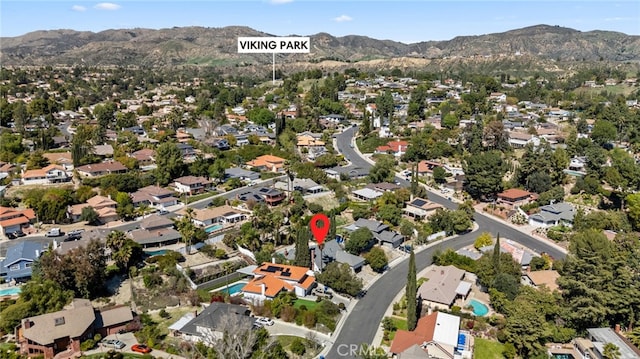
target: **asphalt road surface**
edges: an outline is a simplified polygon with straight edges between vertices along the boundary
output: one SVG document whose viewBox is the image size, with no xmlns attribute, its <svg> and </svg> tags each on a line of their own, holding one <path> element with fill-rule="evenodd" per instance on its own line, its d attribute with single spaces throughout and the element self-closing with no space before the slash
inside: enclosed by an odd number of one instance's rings
<svg viewBox="0 0 640 359">
<path fill-rule="evenodd" d="M 366 295 L 357 303 L 342 328 L 326 358 L 330 359 L 345 358 L 358 358 L 358 354 L 353 350 L 364 343 L 371 344 L 382 321 L 385 312 L 397 294 L 405 288 L 408 269 L 408 259 L 381 276 L 368 290 Z M 539 253 L 545 252 L 555 258 L 564 258 L 565 254 L 557 248 L 530 236 L 506 224 L 479 214 L 475 214 L 474 218 L 479 230 L 445 241 L 441 246 L 435 246 L 416 254 L 416 267 L 418 273 L 431 264 L 433 253 L 439 249 L 453 248 L 455 250 L 473 244 L 478 234 L 486 231 L 495 235 L 500 234 L 501 238 L 511 239 Z M 352 128 L 337 136 L 338 150 L 351 162 L 362 168 L 370 168 L 372 165 L 360 156 L 350 145 L 356 129 Z M 435 192 L 429 191 L 428 199 L 451 209 L 457 208 L 457 204 Z M 402 178 L 396 177 L 396 181 L 403 186 L 408 186 L 409 182 Z"/>
</svg>

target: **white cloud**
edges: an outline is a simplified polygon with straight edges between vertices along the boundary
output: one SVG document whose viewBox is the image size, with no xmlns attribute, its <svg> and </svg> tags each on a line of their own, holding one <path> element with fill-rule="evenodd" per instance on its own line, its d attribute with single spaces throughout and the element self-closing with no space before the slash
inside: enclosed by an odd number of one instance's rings
<svg viewBox="0 0 640 359">
<path fill-rule="evenodd" d="M 111 3 L 100 3 L 96 5 L 93 7 L 99 10 L 117 10 L 121 8 L 121 6 L 117 4 Z"/>
<path fill-rule="evenodd" d="M 270 3 L 276 5 L 284 4 L 293 2 L 293 0 L 269 0 Z"/>
<path fill-rule="evenodd" d="M 352 21 L 353 19 L 353 18 L 347 15 L 342 15 L 332 19 L 336 22 L 345 22 Z"/>
<path fill-rule="evenodd" d="M 81 12 L 82 12 L 86 11 L 86 7 L 79 5 L 73 5 L 71 9 L 74 11 Z"/>
</svg>

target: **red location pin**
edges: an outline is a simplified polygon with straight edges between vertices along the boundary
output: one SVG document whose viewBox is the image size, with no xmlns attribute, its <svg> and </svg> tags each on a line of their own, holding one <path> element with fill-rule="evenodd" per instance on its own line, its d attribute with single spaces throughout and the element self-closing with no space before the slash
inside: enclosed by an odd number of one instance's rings
<svg viewBox="0 0 640 359">
<path fill-rule="evenodd" d="M 330 226 L 330 220 L 325 214 L 319 213 L 312 217 L 310 224 L 310 228 L 314 237 L 319 245 L 323 244 L 324 240 L 328 233 Z M 318 222 L 322 222 L 322 227 L 318 227 Z"/>
</svg>

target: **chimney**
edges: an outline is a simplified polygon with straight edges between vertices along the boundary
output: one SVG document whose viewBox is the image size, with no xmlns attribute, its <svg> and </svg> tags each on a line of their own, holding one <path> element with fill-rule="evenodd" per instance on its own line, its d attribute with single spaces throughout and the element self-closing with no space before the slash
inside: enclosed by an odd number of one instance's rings
<svg viewBox="0 0 640 359">
<path fill-rule="evenodd" d="M 276 258 L 274 257 L 273 256 L 271 260 L 272 264 L 275 264 L 276 262 Z"/>
<path fill-rule="evenodd" d="M 198 314 L 197 310 L 198 309 L 194 310 L 194 318 L 198 316 Z"/>
<path fill-rule="evenodd" d="M 266 285 L 263 283 L 260 284 L 261 290 L 261 294 L 264 298 L 266 290 Z"/>
<path fill-rule="evenodd" d="M 614 331 L 617 333 L 620 333 L 620 324 L 616 324 L 615 327 Z"/>
<path fill-rule="evenodd" d="M 27 318 L 28 319 L 23 319 L 22 322 L 23 329 L 27 329 L 31 327 L 31 321 Z"/>
</svg>

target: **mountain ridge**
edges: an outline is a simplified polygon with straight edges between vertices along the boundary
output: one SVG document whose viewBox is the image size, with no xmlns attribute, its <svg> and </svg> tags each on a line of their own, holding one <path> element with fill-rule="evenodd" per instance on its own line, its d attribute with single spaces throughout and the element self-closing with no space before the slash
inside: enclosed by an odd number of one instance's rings
<svg viewBox="0 0 640 359">
<path fill-rule="evenodd" d="M 201 65 L 234 67 L 271 64 L 271 54 L 238 54 L 236 38 L 242 36 L 276 36 L 245 26 L 211 27 L 190 26 L 159 29 L 136 28 L 126 29 L 111 29 L 97 32 L 63 29 L 34 31 L 20 36 L 0 38 L 0 62 L 5 66 L 33 66 L 54 65 L 71 66 L 79 64 L 102 66 L 164 66 Z M 449 40 L 435 41 L 422 41 L 408 44 L 392 40 L 381 40 L 362 35 L 349 35 L 337 37 L 325 32 L 310 35 L 312 51 L 308 54 L 277 55 L 279 63 L 319 62 L 327 59 L 348 63 L 385 59 L 410 58 L 429 60 L 456 58 L 529 56 L 542 60 L 640 62 L 640 36 L 611 31 L 597 30 L 585 32 L 565 27 L 546 25 L 536 25 L 504 32 L 479 35 L 459 36 Z"/>
</svg>

